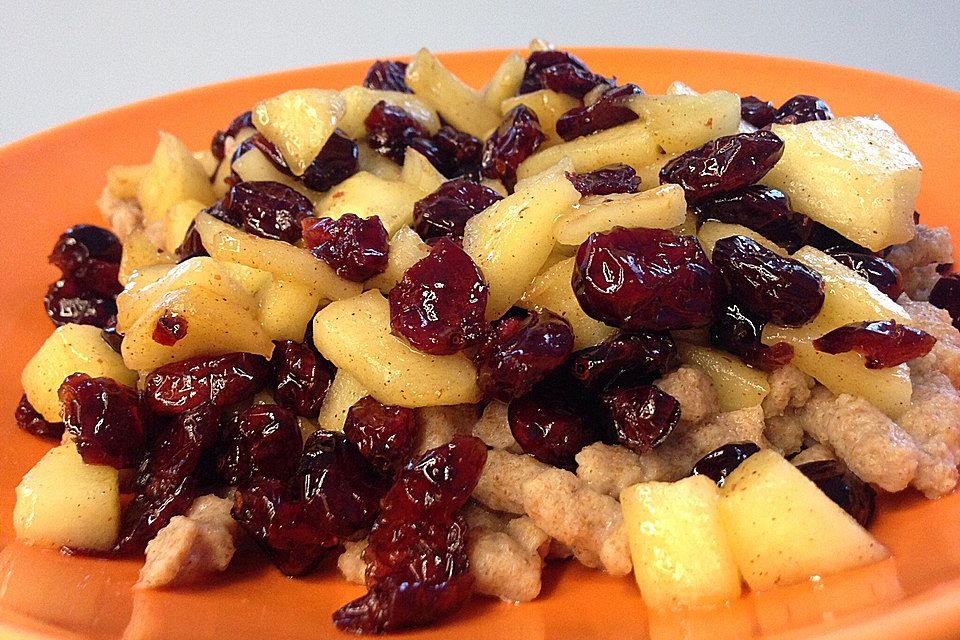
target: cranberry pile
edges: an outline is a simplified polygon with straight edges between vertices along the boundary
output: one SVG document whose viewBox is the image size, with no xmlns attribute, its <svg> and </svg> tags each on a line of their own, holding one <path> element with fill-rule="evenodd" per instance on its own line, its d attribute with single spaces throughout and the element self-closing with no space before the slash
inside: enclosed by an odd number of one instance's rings
<svg viewBox="0 0 960 640">
<path fill-rule="evenodd" d="M 92 225 L 77 225 L 68 229 L 60 236 L 48 260 L 61 271 L 61 278 L 50 285 L 44 300 L 45 309 L 52 322 L 57 326 L 70 323 L 91 325 L 103 328 L 114 325 L 116 321 L 116 296 L 123 290 L 118 277 L 122 246 L 118 238 L 108 230 Z"/>
</svg>

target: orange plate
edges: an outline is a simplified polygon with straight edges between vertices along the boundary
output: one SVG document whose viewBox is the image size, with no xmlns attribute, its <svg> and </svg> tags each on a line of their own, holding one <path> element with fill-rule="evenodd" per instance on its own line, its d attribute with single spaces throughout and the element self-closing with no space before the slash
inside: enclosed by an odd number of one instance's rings
<svg viewBox="0 0 960 640">
<path fill-rule="evenodd" d="M 342 637 L 330 623 L 331 611 L 362 592 L 339 577 L 332 562 L 312 576 L 298 580 L 286 579 L 253 554 L 241 554 L 228 573 L 204 585 L 183 590 L 133 593 L 137 562 L 74 558 L 12 544 L 11 515 L 15 485 L 48 445 L 17 430 L 11 416 L 21 393 L 19 371 L 51 330 L 39 302 L 56 273 L 44 260 L 57 235 L 69 224 L 99 219 L 93 203 L 103 187 L 105 170 L 116 163 L 147 163 L 161 129 L 177 134 L 194 149 L 206 147 L 213 132 L 258 100 L 295 87 L 345 87 L 360 82 L 369 62 L 357 62 L 269 75 L 200 88 L 128 106 L 61 126 L 0 149 L 0 219 L 7 221 L 0 244 L 1 345 L 7 366 L 0 368 L 0 606 L 0 637 L 143 638 L 301 638 Z M 563 637 L 686 638 L 960 638 L 960 495 L 929 501 L 910 495 L 884 499 L 873 532 L 896 555 L 894 561 L 805 584 L 749 595 L 720 612 L 650 615 L 630 578 L 616 579 L 569 564 L 548 567 L 542 597 L 533 603 L 516 606 L 478 598 L 462 612 L 434 628 L 411 635 L 426 638 L 558 638 Z M 960 93 L 880 74 L 796 60 L 709 52 L 611 48 L 578 50 L 590 67 L 660 94 L 676 78 L 701 90 L 724 89 L 780 101 L 800 92 L 823 96 L 839 115 L 879 114 L 903 137 L 925 166 L 919 208 L 926 224 L 949 224 L 960 237 L 960 225 L 951 218 L 960 208 L 957 169 L 960 164 Z M 506 51 L 457 53 L 441 56 L 453 71 L 477 87 L 491 75 Z"/>
</svg>

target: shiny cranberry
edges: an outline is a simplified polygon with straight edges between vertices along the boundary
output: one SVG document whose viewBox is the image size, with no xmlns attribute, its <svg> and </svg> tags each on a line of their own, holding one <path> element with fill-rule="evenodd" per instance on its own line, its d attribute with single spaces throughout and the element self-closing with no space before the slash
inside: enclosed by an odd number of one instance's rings
<svg viewBox="0 0 960 640">
<path fill-rule="evenodd" d="M 467 220 L 503 198 L 501 195 L 488 187 L 466 179 L 460 178 L 445 182 L 434 192 L 414 204 L 414 230 L 424 239 L 436 238 L 446 236 L 461 237 Z"/>
<path fill-rule="evenodd" d="M 582 196 L 599 195 L 608 195 L 618 193 L 638 193 L 640 184 L 640 179 L 633 168 L 624 164 L 614 164 L 595 171 L 582 174 L 567 172 L 566 176 Z"/>
<path fill-rule="evenodd" d="M 377 60 L 369 68 L 363 82 L 363 86 L 369 89 L 412 93 L 405 80 L 405 75 L 407 64 L 399 61 L 391 61 Z"/>
<path fill-rule="evenodd" d="M 314 215 L 311 201 L 295 190 L 280 183 L 266 181 L 264 182 L 242 182 L 231 187 L 220 206 L 230 219 L 238 221 L 238 225 L 246 231 L 259 237 L 287 242 L 293 244 L 301 239 L 301 221 Z"/>
<path fill-rule="evenodd" d="M 633 84 L 627 84 L 608 91 L 601 96 L 598 101 L 589 106 L 575 107 L 560 117 L 556 123 L 557 134 L 565 140 L 570 140 L 604 130 L 638 119 L 638 114 L 629 107 L 629 99 L 635 95 L 642 95 L 643 91 L 637 86 Z"/>
<path fill-rule="evenodd" d="M 217 454 L 217 466 L 220 476 L 227 484 L 234 485 L 244 484 L 256 478 L 268 478 L 282 480 L 290 478 L 297 469 L 302 447 L 302 439 L 296 415 L 277 405 L 267 404 L 258 404 L 241 411 L 230 421 L 221 436 Z"/>
<path fill-rule="evenodd" d="M 517 105 L 506 114 L 498 127 L 486 141 L 481 162 L 482 173 L 486 178 L 500 179 L 508 189 L 512 190 L 516 182 L 516 169 L 524 160 L 535 152 L 546 139 L 536 114 L 524 105 Z"/>
<path fill-rule="evenodd" d="M 274 396 L 276 403 L 303 417 L 316 418 L 336 371 L 334 365 L 321 356 L 318 351 L 306 342 L 287 341 L 277 341 L 271 362 L 272 372 L 275 389 Z"/>
<path fill-rule="evenodd" d="M 23 395 L 15 411 L 15 418 L 17 426 L 24 431 L 40 437 L 47 438 L 59 441 L 61 439 L 64 429 L 64 423 L 60 422 L 50 423 L 34 408 L 25 395 Z"/>
<path fill-rule="evenodd" d="M 752 442 L 732 442 L 724 445 L 706 454 L 694 464 L 691 475 L 704 475 L 715 481 L 719 486 L 723 486 L 727 477 L 749 457 L 760 450 L 759 446 Z"/>
<path fill-rule="evenodd" d="M 715 220 L 725 223 L 742 225 L 756 232 L 792 253 L 808 243 L 812 230 L 812 221 L 805 216 L 790 210 L 788 197 L 779 190 L 761 185 L 752 185 L 735 191 L 718 194 L 700 201 L 692 208 L 699 221 Z"/>
<path fill-rule="evenodd" d="M 414 452 L 418 430 L 414 411 L 408 408 L 381 404 L 371 396 L 365 396 L 349 409 L 344 426 L 343 433 L 357 448 L 367 461 L 383 475 L 392 477 L 408 462 Z"/>
<path fill-rule="evenodd" d="M 870 255 L 875 255 L 870 250 L 846 238 L 835 231 L 819 223 L 814 222 L 811 230 L 811 234 L 808 240 L 808 244 L 825 252 L 832 254 L 836 252 L 845 253 L 854 253 Z"/>
<path fill-rule="evenodd" d="M 86 463 L 108 465 L 120 469 L 135 467 L 144 450 L 144 431 L 140 416 L 138 395 L 136 391 L 109 378 L 93 378 L 80 372 L 67 377 L 59 388 L 59 397 L 63 405 L 64 426 L 72 435 L 81 456 Z"/>
<path fill-rule="evenodd" d="M 854 474 L 839 460 L 818 460 L 799 465 L 798 469 L 817 485 L 820 490 L 865 528 L 871 524 L 875 513 L 876 492 Z"/>
<path fill-rule="evenodd" d="M 676 399 L 652 385 L 638 384 L 637 385 L 610 390 L 601 395 L 601 400 L 608 413 L 610 422 L 618 442 L 638 454 L 642 454 L 662 443 L 678 424 L 680 416 L 680 404 Z"/>
<path fill-rule="evenodd" d="M 840 263 L 857 272 L 893 300 L 897 300 L 903 292 L 902 279 L 900 270 L 890 262 L 880 257 L 869 254 L 833 251 L 829 254 Z"/>
<path fill-rule="evenodd" d="M 51 284 L 44 299 L 44 306 L 47 314 L 55 326 L 67 324 L 80 324 L 91 325 L 103 328 L 115 323 L 117 309 L 114 296 L 103 296 L 87 289 L 74 280 L 59 280 Z"/>
<path fill-rule="evenodd" d="M 216 407 L 228 406 L 251 396 L 262 387 L 268 375 L 269 365 L 263 356 L 246 353 L 233 353 L 219 356 L 201 356 L 162 366 L 151 372 L 146 378 L 144 392 L 144 401 L 151 410 L 161 414 L 177 414 L 195 409 L 206 403 Z"/>
<path fill-rule="evenodd" d="M 204 246 L 200 235 L 196 228 L 195 222 L 191 222 L 180 245 L 177 248 L 175 252 L 180 263 L 195 257 L 208 256 L 209 254 Z"/>
<path fill-rule="evenodd" d="M 303 220 L 303 236 L 306 245 L 316 257 L 332 268 L 341 277 L 356 282 L 362 282 L 383 272 L 388 264 L 389 239 L 383 224 L 378 216 L 363 218 L 351 213 L 347 213 L 336 219 L 324 217 L 320 218 L 308 218 Z"/>
<path fill-rule="evenodd" d="M 824 301 L 824 286 L 823 279 L 818 272 L 793 259 L 780 256 L 745 236 L 733 236 L 717 241 L 713 254 L 713 264 L 728 285 L 732 296 L 752 317 L 786 326 L 800 326 L 810 321 L 819 313 Z"/>
<path fill-rule="evenodd" d="M 158 319 L 152 334 L 152 339 L 159 344 L 166 346 L 172 346 L 182 339 L 186 337 L 188 330 L 188 322 L 187 318 L 166 309 Z"/>
<path fill-rule="evenodd" d="M 930 292 L 929 299 L 930 304 L 947 311 L 952 319 L 954 326 L 960 329 L 960 274 L 954 273 L 947 273 L 939 278 Z"/>
<path fill-rule="evenodd" d="M 97 261 L 113 264 L 119 264 L 122 252 L 122 246 L 116 235 L 106 229 L 92 225 L 81 224 L 71 227 L 59 237 L 48 260 L 60 269 L 66 278 L 89 265 L 91 261 Z"/>
<path fill-rule="evenodd" d="M 526 62 L 526 69 L 519 90 L 519 94 L 529 93 L 544 88 L 540 73 L 547 68 L 559 65 L 570 65 L 583 72 L 590 73 L 586 65 L 578 58 L 567 52 L 554 50 L 536 51 L 531 53 Z"/>
<path fill-rule="evenodd" d="M 430 159 L 436 168 L 447 178 L 462 176 L 468 177 L 472 180 L 480 180 L 480 168 L 483 152 L 483 142 L 471 135 L 457 130 L 448 125 L 443 125 L 430 140 L 435 150 L 435 157 Z M 420 149 L 415 141 L 413 147 Z"/>
<path fill-rule="evenodd" d="M 371 110 L 364 122 L 367 132 L 367 140 L 370 147 L 379 153 L 392 159 L 399 164 L 403 164 L 405 151 L 413 138 L 429 138 L 429 134 L 420 123 L 400 107 L 389 105 L 383 101 L 379 101 Z"/>
<path fill-rule="evenodd" d="M 123 510 L 118 538 L 113 550 L 120 554 L 134 553 L 142 555 L 147 543 L 155 537 L 160 530 L 168 524 L 173 517 L 184 514 L 189 508 L 195 498 L 199 496 L 195 481 L 190 477 L 184 477 L 177 483 L 166 487 L 163 492 L 145 493 L 138 493 Z"/>
<path fill-rule="evenodd" d="M 479 343 L 483 338 L 486 326 L 485 314 L 489 291 L 477 266 L 461 247 L 448 238 L 440 238 L 433 247 L 431 253 L 408 269 L 401 280 L 389 293 L 391 327 L 394 334 L 404 338 L 416 349 L 434 355 L 451 354 Z"/>
<path fill-rule="evenodd" d="M 781 342 L 768 346 L 761 343 L 761 335 L 765 323 L 749 316 L 736 302 L 728 302 L 720 312 L 711 328 L 711 340 L 713 344 L 741 358 L 750 365 L 767 371 L 771 371 L 789 363 L 795 354 L 793 348 L 789 343 Z"/>
<path fill-rule="evenodd" d="M 576 352 L 570 360 L 570 371 L 573 377 L 592 390 L 599 391 L 621 383 L 651 382 L 674 368 L 678 362 L 677 347 L 669 333 L 624 333 L 598 345 Z"/>
<path fill-rule="evenodd" d="M 741 98 L 741 119 L 759 129 L 765 127 L 773 122 L 776 115 L 777 111 L 772 102 L 762 100 L 752 95 Z"/>
<path fill-rule="evenodd" d="M 578 250 L 572 285 L 580 305 L 588 315 L 609 325 L 632 331 L 665 331 L 708 325 L 712 317 L 716 295 L 713 269 L 697 239 L 691 236 L 676 236 L 668 230 L 617 227 L 608 232 L 591 234 Z"/>
<path fill-rule="evenodd" d="M 865 357 L 865 366 L 870 369 L 877 369 L 897 366 L 911 360 L 925 356 L 933 347 L 936 342 L 935 337 L 921 330 L 899 324 L 892 320 L 853 323 L 837 328 L 814 340 L 813 345 L 817 351 L 832 354 L 837 354 L 853 351 Z"/>
<path fill-rule="evenodd" d="M 781 124 L 797 124 L 810 121 L 825 120 L 833 119 L 833 114 L 827 104 L 822 100 L 814 96 L 800 94 L 795 96 L 787 101 L 777 110 L 774 121 Z"/>
<path fill-rule="evenodd" d="M 693 203 L 719 193 L 733 191 L 758 182 L 779 160 L 783 152 L 783 141 L 770 131 L 762 130 L 757 132 L 721 137 L 709 142 L 702 146 L 682 154 L 664 166 L 660 173 L 661 184 L 671 183 L 678 184 L 684 189 L 688 203 Z"/>
<path fill-rule="evenodd" d="M 213 155 L 217 160 L 222 161 L 225 155 L 224 145 L 227 137 L 237 138 L 236 137 L 242 128 L 253 128 L 252 115 L 252 111 L 247 111 L 234 118 L 225 130 L 218 130 L 213 137 L 210 148 Z"/>
<path fill-rule="evenodd" d="M 357 143 L 351 139 L 341 130 L 337 129 L 330 136 L 317 156 L 307 168 L 301 178 L 304 185 L 310 189 L 318 191 L 326 191 L 355 174 L 358 169 L 358 152 Z"/>
<path fill-rule="evenodd" d="M 575 64 L 568 62 L 564 62 L 547 67 L 538 72 L 538 77 L 543 88 L 582 99 L 584 95 L 599 85 L 613 87 L 615 82 L 602 76 L 593 73 Z"/>
<path fill-rule="evenodd" d="M 124 336 L 118 332 L 115 325 L 113 326 L 109 326 L 101 330 L 101 337 L 117 354 L 121 353 L 122 341 Z"/>
</svg>

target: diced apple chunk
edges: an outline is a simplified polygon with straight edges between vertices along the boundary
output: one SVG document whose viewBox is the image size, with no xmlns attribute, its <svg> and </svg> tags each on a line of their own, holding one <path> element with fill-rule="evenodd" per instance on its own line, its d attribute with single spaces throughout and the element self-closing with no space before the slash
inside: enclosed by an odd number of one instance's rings
<svg viewBox="0 0 960 640">
<path fill-rule="evenodd" d="M 914 234 L 913 214 L 920 185 L 921 166 L 917 159 L 892 129 L 882 120 L 875 116 L 841 118 L 790 125 L 774 125 L 772 129 L 785 143 L 783 156 L 761 182 L 777 188 L 789 195 L 792 208 L 827 226 L 853 241 L 875 251 L 910 240 Z"/>
<path fill-rule="evenodd" d="M 430 248 L 411 227 L 402 227 L 390 241 L 387 267 L 385 271 L 367 281 L 366 286 L 370 288 L 376 288 L 386 295 L 400 281 L 407 270 L 417 262 L 429 255 Z"/>
<path fill-rule="evenodd" d="M 161 132 L 160 140 L 146 173 L 142 178 L 138 186 L 137 198 L 142 208 L 145 220 L 148 224 L 165 220 L 166 212 L 176 203 L 188 200 L 196 200 L 207 205 L 213 204 L 214 198 L 211 185 L 202 165 L 179 139 L 170 134 Z"/>
<path fill-rule="evenodd" d="M 770 391 L 768 375 L 763 371 L 748 366 L 734 355 L 715 349 L 679 342 L 678 348 L 681 361 L 687 364 L 692 364 L 701 368 L 710 376 L 718 395 L 720 409 L 724 412 L 732 411 L 760 405 Z"/>
<path fill-rule="evenodd" d="M 440 187 L 447 179 L 432 164 L 425 156 L 412 147 L 408 147 L 405 152 L 404 162 L 400 177 L 402 181 L 413 186 L 425 194 L 430 194 Z"/>
<path fill-rule="evenodd" d="M 439 118 L 434 108 L 418 97 L 412 94 L 395 91 L 376 90 L 358 86 L 351 86 L 341 92 L 345 105 L 345 112 L 338 125 L 350 138 L 361 139 L 366 137 L 367 132 L 364 122 L 372 109 L 381 100 L 388 105 L 401 108 L 417 121 L 433 136 L 440 128 Z"/>
<path fill-rule="evenodd" d="M 107 170 L 107 187 L 110 194 L 116 198 L 121 199 L 131 199 L 136 198 L 140 184 L 149 171 L 150 165 L 116 165 Z"/>
<path fill-rule="evenodd" d="M 682 187 L 674 184 L 669 184 L 635 194 L 614 194 L 603 196 L 590 196 L 583 198 L 575 209 L 560 216 L 554 226 L 554 233 L 558 243 L 577 246 L 584 242 L 592 233 L 609 231 L 617 226 L 632 228 L 636 227 L 667 229 L 677 226 L 685 220 L 686 203 Z"/>
<path fill-rule="evenodd" d="M 269 141 L 277 147 L 293 174 L 299 176 L 304 173 L 322 149 L 345 111 L 344 98 L 336 91 L 317 89 L 290 90 L 256 104 L 252 113 L 253 122 L 258 131 Z"/>
<path fill-rule="evenodd" d="M 320 299 L 316 292 L 299 283 L 274 279 L 257 294 L 258 318 L 266 334 L 273 340 L 286 340 L 303 341 L 307 326 L 316 312 Z"/>
<path fill-rule="evenodd" d="M 361 399 L 369 394 L 368 390 L 355 378 L 344 370 L 340 368 L 335 375 L 324 398 L 317 420 L 319 427 L 329 431 L 342 431 L 345 423 L 347 413 L 352 406 Z"/>
<path fill-rule="evenodd" d="M 773 242 L 756 232 L 741 225 L 722 223 L 717 221 L 709 220 L 702 224 L 696 235 L 707 256 L 712 259 L 713 248 L 718 240 L 738 235 L 747 237 L 755 241 L 762 246 L 781 255 L 786 255 L 785 251 Z"/>
<path fill-rule="evenodd" d="M 168 265 L 172 266 L 175 262 L 174 256 L 162 249 L 155 246 L 141 229 L 136 229 L 124 240 L 118 276 L 119 282 L 126 286 L 134 273 L 156 265 Z"/>
<path fill-rule="evenodd" d="M 352 213 L 362 218 L 378 215 L 389 236 L 394 234 L 400 227 L 413 225 L 413 205 L 429 193 L 407 182 L 383 179 L 370 173 L 361 171 L 334 187 L 317 203 L 316 210 L 318 217 L 338 218 L 346 213 Z"/>
<path fill-rule="evenodd" d="M 507 56 L 499 66 L 481 92 L 488 107 L 493 110 L 499 110 L 502 102 L 508 98 L 517 95 L 526 71 L 526 62 L 518 53 L 514 52 Z"/>
<path fill-rule="evenodd" d="M 190 226 L 197 214 L 206 208 L 205 204 L 195 200 L 188 200 L 176 204 L 168 211 L 166 224 L 164 230 L 164 247 L 168 255 L 176 255 L 176 250 L 181 245 Z"/>
<path fill-rule="evenodd" d="M 300 182 L 279 170 L 275 166 L 260 149 L 254 147 L 244 152 L 237 160 L 230 163 L 232 172 L 237 174 L 242 181 L 253 182 L 277 182 L 293 189 L 310 198 L 312 202 L 319 198 L 320 194 L 308 189 Z"/>
<path fill-rule="evenodd" d="M 463 355 L 433 356 L 414 350 L 404 341 L 391 333 L 389 304 L 379 291 L 371 290 L 359 296 L 329 304 L 315 316 L 313 324 L 314 342 L 319 351 L 341 370 L 345 370 L 382 403 L 410 407 L 459 404 L 477 402 L 480 396 L 476 381 L 476 369 L 470 360 Z"/>
<path fill-rule="evenodd" d="M 666 609 L 717 604 L 737 598 L 740 594 L 740 575 L 719 512 L 719 492 L 714 480 L 698 474 L 673 483 L 647 482 L 627 487 L 621 492 L 620 497 L 633 563 L 635 577 L 645 604 L 654 609 Z"/>
<path fill-rule="evenodd" d="M 724 91 L 713 91 L 700 95 L 665 95 L 661 96 L 639 95 L 631 98 L 629 105 L 649 127 L 658 143 L 667 153 L 674 154 L 681 153 L 700 146 L 718 137 L 736 134 L 740 123 L 740 98 L 735 94 Z"/>
<path fill-rule="evenodd" d="M 73 444 L 63 444 L 48 451 L 24 477 L 16 489 L 16 502 L 13 515 L 14 526 L 18 540 L 26 544 L 55 548 L 66 547 L 105 551 L 109 550 L 116 540 L 120 523 L 119 472 L 110 466 L 85 464 Z"/>
<path fill-rule="evenodd" d="M 790 462 L 771 450 L 763 450 L 750 457 L 728 476 L 721 490 L 720 513 L 736 563 L 748 585 L 755 590 L 802 581 L 814 576 L 823 576 L 888 558 L 888 551 Z"/>
</svg>

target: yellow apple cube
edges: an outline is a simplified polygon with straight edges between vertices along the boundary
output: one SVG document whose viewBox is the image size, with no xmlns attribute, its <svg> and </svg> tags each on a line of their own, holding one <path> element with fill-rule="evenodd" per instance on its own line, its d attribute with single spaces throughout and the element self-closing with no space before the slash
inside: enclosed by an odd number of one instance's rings
<svg viewBox="0 0 960 640">
<path fill-rule="evenodd" d="M 332 188 L 316 205 L 317 216 L 337 219 L 348 212 L 363 218 L 378 216 L 386 229 L 389 236 L 394 234 L 400 227 L 413 225 L 413 205 L 428 194 L 418 187 L 403 181 L 390 180 L 384 179 L 367 172 L 359 172 Z"/>
<path fill-rule="evenodd" d="M 141 206 L 147 223 L 165 221 L 167 211 L 174 205 L 185 200 L 195 200 L 207 205 L 213 204 L 214 197 L 210 181 L 202 165 L 179 139 L 170 134 L 161 132 L 160 140 L 146 173 L 141 179 L 138 185 L 137 198 Z"/>
<path fill-rule="evenodd" d="M 639 193 L 583 197 L 574 210 L 560 216 L 554 226 L 554 234 L 558 243 L 579 247 L 592 233 L 609 231 L 615 227 L 668 229 L 683 223 L 686 213 L 686 203 L 682 187 L 674 184 L 667 184 Z"/>
<path fill-rule="evenodd" d="M 710 376 L 718 395 L 720 409 L 724 412 L 759 406 L 770 391 L 768 375 L 764 371 L 750 367 L 734 355 L 716 349 L 679 342 L 678 348 L 681 361 L 701 368 Z"/>
<path fill-rule="evenodd" d="M 344 100 L 339 92 L 319 89 L 304 89 L 289 91 L 258 103 L 251 112 L 254 125 L 265 138 L 277 147 L 293 174 L 299 176 L 303 174 L 323 148 L 346 109 Z"/>
<path fill-rule="evenodd" d="M 631 98 L 629 105 L 649 127 L 658 143 L 667 153 L 677 154 L 699 147 L 717 137 L 737 134 L 741 117 L 740 98 L 735 94 L 724 91 L 712 91 L 701 95 L 665 95 L 661 96 L 639 95 Z"/>
<path fill-rule="evenodd" d="M 319 427 L 329 431 L 342 431 L 344 426 L 347 413 L 354 404 L 371 393 L 358 380 L 344 370 L 337 371 L 326 393 L 317 420 Z"/>
<path fill-rule="evenodd" d="M 345 112 L 337 126 L 351 138 L 364 139 L 367 133 L 364 121 L 377 103 L 383 101 L 388 105 L 401 108 L 411 117 L 417 121 L 432 135 L 440 129 L 440 121 L 435 109 L 419 97 L 412 94 L 398 91 L 376 90 L 358 86 L 351 86 L 340 92 L 345 104 Z"/>
</svg>

